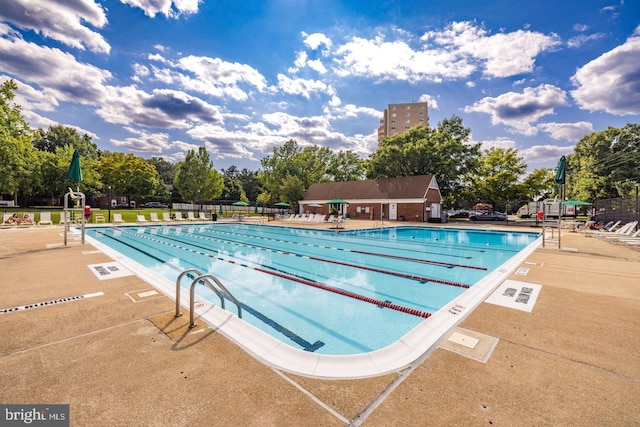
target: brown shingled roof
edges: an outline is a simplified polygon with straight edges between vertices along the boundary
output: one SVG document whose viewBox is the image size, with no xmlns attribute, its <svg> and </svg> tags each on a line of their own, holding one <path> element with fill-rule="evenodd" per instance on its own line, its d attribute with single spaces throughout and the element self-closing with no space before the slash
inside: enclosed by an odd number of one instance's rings
<svg viewBox="0 0 640 427">
<path fill-rule="evenodd" d="M 426 198 L 427 189 L 433 178 L 432 174 L 428 175 L 412 176 L 380 179 L 342 182 L 333 182 L 312 184 L 304 195 L 303 200 L 322 200 L 326 201 L 335 198 L 348 199 L 405 199 Z"/>
</svg>

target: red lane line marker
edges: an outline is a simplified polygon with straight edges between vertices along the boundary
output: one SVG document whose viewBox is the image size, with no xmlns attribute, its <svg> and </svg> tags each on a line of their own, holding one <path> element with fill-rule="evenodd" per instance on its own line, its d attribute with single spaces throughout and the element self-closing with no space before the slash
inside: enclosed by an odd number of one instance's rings
<svg viewBox="0 0 640 427">
<path fill-rule="evenodd" d="M 368 297 L 348 291 L 331 287 L 299 278 L 259 268 L 253 268 L 257 271 L 294 281 L 320 289 L 332 292 L 366 302 L 381 306 L 405 313 L 425 318 L 431 317 L 431 314 L 427 312 L 398 305 Z"/>
</svg>

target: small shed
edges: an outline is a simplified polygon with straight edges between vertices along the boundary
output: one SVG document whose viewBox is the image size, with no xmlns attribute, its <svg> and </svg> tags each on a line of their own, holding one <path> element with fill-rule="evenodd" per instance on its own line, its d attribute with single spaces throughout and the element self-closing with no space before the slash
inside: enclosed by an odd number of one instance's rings
<svg viewBox="0 0 640 427">
<path fill-rule="evenodd" d="M 299 203 L 301 213 L 316 213 L 329 214 L 332 207 L 337 209 L 340 214 L 356 219 L 367 219 L 374 220 L 440 222 L 442 197 L 435 176 L 435 174 L 355 181 L 321 183 L 311 185 Z M 331 205 L 326 203 L 335 198 L 343 199 L 349 204 Z"/>
</svg>

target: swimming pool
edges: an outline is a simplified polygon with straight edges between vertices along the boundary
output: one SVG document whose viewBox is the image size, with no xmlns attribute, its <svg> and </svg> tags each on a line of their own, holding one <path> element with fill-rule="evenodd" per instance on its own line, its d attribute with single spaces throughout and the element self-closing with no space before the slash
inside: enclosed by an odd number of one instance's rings
<svg viewBox="0 0 640 427">
<path fill-rule="evenodd" d="M 479 286 L 506 262 L 519 254 L 537 239 L 538 234 L 530 233 L 436 227 L 396 227 L 344 231 L 340 232 L 287 227 L 240 224 L 209 223 L 205 225 L 178 225 L 98 227 L 87 230 L 87 237 L 97 244 L 114 252 L 115 256 L 142 266 L 151 274 L 166 279 L 160 289 L 172 297 L 175 292 L 171 285 L 182 271 L 193 268 L 215 275 L 242 304 L 242 321 L 299 352 L 312 353 L 319 357 L 369 355 L 391 347 L 426 321 L 433 324 L 435 315 L 471 307 L 459 302 L 477 293 Z M 236 317 L 235 306 L 228 303 L 226 312 L 221 313 L 218 297 L 204 286 L 197 286 L 201 317 L 211 316 Z M 183 280 L 182 285 L 187 289 L 191 280 Z"/>
</svg>

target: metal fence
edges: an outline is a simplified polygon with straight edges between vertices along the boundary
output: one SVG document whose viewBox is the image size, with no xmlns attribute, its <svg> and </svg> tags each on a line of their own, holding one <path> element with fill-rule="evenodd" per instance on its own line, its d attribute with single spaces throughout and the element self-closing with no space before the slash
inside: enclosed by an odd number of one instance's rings
<svg viewBox="0 0 640 427">
<path fill-rule="evenodd" d="M 610 199 L 598 200 L 594 203 L 592 216 L 595 220 L 604 222 L 613 221 L 620 221 L 624 223 L 632 221 L 640 220 L 640 215 L 638 211 L 638 204 L 639 202 L 637 197 L 623 197 Z"/>
</svg>

